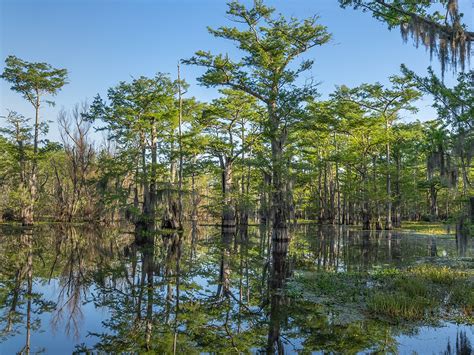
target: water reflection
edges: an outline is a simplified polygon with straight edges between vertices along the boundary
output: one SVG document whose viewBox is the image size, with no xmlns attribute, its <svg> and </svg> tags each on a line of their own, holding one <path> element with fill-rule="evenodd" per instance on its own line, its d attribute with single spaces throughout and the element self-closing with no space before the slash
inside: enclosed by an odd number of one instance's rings
<svg viewBox="0 0 474 355">
<path fill-rule="evenodd" d="M 182 233 L 168 233 L 137 239 L 134 234 L 114 229 L 73 228 L 46 226 L 32 230 L 15 230 L 3 228 L 0 232 L 0 351 L 5 353 L 46 351 L 62 353 L 75 351 L 182 353 L 235 351 L 239 352 L 286 353 L 299 350 L 336 352 L 379 351 L 383 352 L 401 350 L 408 343 L 408 352 L 423 349 L 423 328 L 404 329 L 369 319 L 340 319 L 337 308 L 328 312 L 317 303 L 288 295 L 287 284 L 295 271 L 357 272 L 383 267 L 399 267 L 416 263 L 425 258 L 433 261 L 459 256 L 472 259 L 474 253 L 471 239 L 403 235 L 393 232 L 361 232 L 338 227 L 303 226 L 286 230 L 271 230 L 261 227 L 238 229 L 207 228 L 193 224 Z M 473 327 L 460 327 L 452 326 L 433 330 L 438 336 L 437 350 L 441 353 L 465 353 L 472 350 Z M 446 333 L 454 328 L 456 333 Z"/>
<path fill-rule="evenodd" d="M 286 298 L 283 293 L 284 282 L 289 275 L 289 270 L 287 258 L 289 238 L 287 229 L 277 229 L 273 232 L 272 245 L 272 249 L 271 270 L 268 283 L 268 292 L 270 300 L 268 335 L 267 353 L 273 353 L 284 354 L 284 347 L 281 338 L 281 325 L 285 318 L 285 314 L 284 310 L 287 303 Z"/>
<path fill-rule="evenodd" d="M 458 253 L 460 257 L 465 257 L 468 250 L 468 241 L 469 241 L 468 237 L 468 233 L 460 229 L 456 229 L 456 244 Z"/>
<path fill-rule="evenodd" d="M 451 341 L 448 341 L 448 342 L 445 353 L 447 355 L 455 354 L 460 355 L 469 355 L 473 353 L 474 349 L 471 344 L 470 338 L 467 333 L 466 331 L 459 331 L 456 335 L 456 340 L 455 344 L 451 344 Z"/>
</svg>

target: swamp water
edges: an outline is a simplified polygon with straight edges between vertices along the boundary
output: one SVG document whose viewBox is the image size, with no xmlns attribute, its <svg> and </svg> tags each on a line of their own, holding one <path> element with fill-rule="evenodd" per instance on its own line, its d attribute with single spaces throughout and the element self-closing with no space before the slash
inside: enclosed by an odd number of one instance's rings
<svg viewBox="0 0 474 355">
<path fill-rule="evenodd" d="M 377 275 L 397 275 L 397 271 L 420 265 L 452 266 L 469 270 L 474 269 L 474 239 L 412 234 L 408 232 L 372 233 L 336 228 L 305 225 L 290 231 L 290 242 L 274 242 L 267 230 L 251 226 L 246 233 L 221 232 L 221 228 L 200 226 L 188 229 L 182 234 L 161 234 L 148 244 L 136 245 L 132 234 L 114 229 L 94 229 L 78 227 L 42 226 L 28 232 L 5 226 L 0 229 L 0 354 L 31 353 L 66 354 L 74 352 L 191 353 L 220 353 L 224 352 L 259 353 L 278 352 L 335 353 L 470 354 L 474 351 L 474 326 L 468 325 L 472 318 L 461 318 L 457 313 L 446 315 L 446 308 L 437 310 L 421 320 L 400 321 L 373 313 L 364 298 L 377 285 Z"/>
</svg>

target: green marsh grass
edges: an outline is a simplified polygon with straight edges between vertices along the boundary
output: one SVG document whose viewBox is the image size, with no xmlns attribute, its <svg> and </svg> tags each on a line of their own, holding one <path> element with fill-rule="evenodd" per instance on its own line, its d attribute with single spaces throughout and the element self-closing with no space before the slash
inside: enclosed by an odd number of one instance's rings
<svg viewBox="0 0 474 355">
<path fill-rule="evenodd" d="M 447 285 L 451 285 L 455 282 L 460 280 L 464 280 L 468 276 L 467 272 L 453 269 L 446 266 L 420 265 L 411 268 L 407 270 L 407 273 L 432 282 L 438 284 Z"/>
<path fill-rule="evenodd" d="M 419 296 L 410 296 L 403 291 L 393 292 L 375 291 L 368 297 L 367 306 L 369 312 L 374 315 L 387 317 L 394 321 L 408 320 L 409 321 L 423 320 L 427 314 L 437 306 L 435 300 Z"/>
<path fill-rule="evenodd" d="M 438 222 L 403 222 L 401 230 L 408 230 L 412 232 L 420 234 L 441 235 L 453 234 L 456 228 L 452 227 L 448 234 L 448 225 Z"/>
<path fill-rule="evenodd" d="M 321 272 L 300 275 L 295 281 L 301 285 L 308 292 L 316 296 L 315 300 L 332 299 L 334 304 L 346 304 L 350 303 L 363 311 L 371 318 L 379 318 L 398 323 L 405 321 L 411 322 L 441 320 L 455 320 L 459 322 L 472 323 L 474 315 L 474 270 L 468 269 L 459 270 L 445 266 L 440 266 L 423 264 L 410 267 L 406 269 L 392 269 L 378 270 L 372 273 L 343 273 Z"/>
</svg>

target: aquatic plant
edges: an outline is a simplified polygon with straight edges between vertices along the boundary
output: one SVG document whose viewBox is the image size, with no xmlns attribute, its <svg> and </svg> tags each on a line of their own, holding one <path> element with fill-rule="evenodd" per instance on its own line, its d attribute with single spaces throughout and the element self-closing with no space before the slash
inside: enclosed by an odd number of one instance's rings
<svg viewBox="0 0 474 355">
<path fill-rule="evenodd" d="M 428 312 L 432 312 L 437 305 L 436 300 L 418 296 L 412 297 L 408 294 L 402 291 L 392 293 L 390 292 L 376 291 L 367 298 L 367 309 L 371 314 L 379 316 L 386 316 L 395 321 L 406 320 L 420 320 L 424 319 Z"/>
</svg>

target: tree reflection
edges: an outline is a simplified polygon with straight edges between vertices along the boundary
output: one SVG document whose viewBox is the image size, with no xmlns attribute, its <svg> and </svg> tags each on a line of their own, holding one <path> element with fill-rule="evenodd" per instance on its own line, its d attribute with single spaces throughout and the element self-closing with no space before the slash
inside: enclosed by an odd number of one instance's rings
<svg viewBox="0 0 474 355">
<path fill-rule="evenodd" d="M 469 337 L 465 331 L 457 331 L 456 336 L 456 340 L 455 344 L 451 344 L 451 339 L 448 339 L 448 343 L 446 349 L 443 353 L 443 355 L 470 355 L 473 353 L 474 349 L 472 345 Z"/>
<path fill-rule="evenodd" d="M 457 251 L 460 257 L 465 257 L 468 249 L 468 233 L 460 228 L 456 228 L 456 241 Z"/>
<path fill-rule="evenodd" d="M 307 226 L 289 231 L 247 227 L 247 231 L 199 227 L 195 224 L 183 232 L 162 233 L 139 240 L 132 234 L 86 228 L 58 228 L 29 231 L 21 230 L 15 238 L 0 237 L 0 326 L 2 339 L 18 336 L 18 350 L 26 353 L 38 350 L 30 340 L 36 331 L 54 329 L 82 340 L 86 331 L 90 331 L 89 345 L 78 345 L 77 351 L 145 353 L 246 352 L 280 353 L 302 351 L 354 352 L 375 351 L 385 352 L 396 351 L 396 336 L 406 331 L 399 326 L 387 324 L 356 313 L 347 313 L 351 300 L 334 300 L 328 303 L 291 289 L 297 272 L 312 272 L 315 278 L 324 273 L 365 273 L 380 265 L 407 265 L 420 256 L 427 257 L 447 248 L 442 240 L 418 238 L 408 245 L 397 233 L 357 231 L 338 227 Z M 103 311 L 103 328 L 84 329 L 81 316 L 87 317 L 91 309 Z M 459 335 L 456 345 L 453 341 L 446 353 L 458 352 L 471 346 L 465 335 Z M 470 255 L 470 250 L 458 241 L 457 246 L 453 244 L 449 252 Z M 435 242 L 438 252 L 432 252 Z"/>
<path fill-rule="evenodd" d="M 271 270 L 268 284 L 269 288 L 270 305 L 269 314 L 268 339 L 266 349 L 268 353 L 274 353 L 275 351 L 279 354 L 284 354 L 284 348 L 281 339 L 281 324 L 284 319 L 284 312 L 286 300 L 283 291 L 284 282 L 288 274 L 287 255 L 289 242 L 287 229 L 278 229 L 273 232 L 272 247 L 272 255 Z"/>
<path fill-rule="evenodd" d="M 51 301 L 44 300 L 40 293 L 34 292 L 33 287 L 34 280 L 33 273 L 35 269 L 34 263 L 34 251 L 35 249 L 32 229 L 22 229 L 17 237 L 5 240 L 1 239 L 2 255 L 0 259 L 0 303 L 2 307 L 0 310 L 0 339 L 4 339 L 17 334 L 24 334 L 24 340 L 18 352 L 22 354 L 29 354 L 32 348 L 31 339 L 32 332 L 37 330 L 40 326 L 40 320 L 39 316 L 44 312 L 50 311 L 54 305 Z"/>
</svg>

